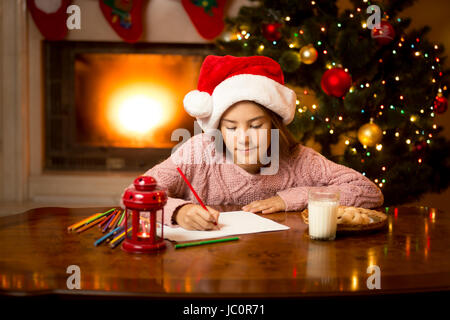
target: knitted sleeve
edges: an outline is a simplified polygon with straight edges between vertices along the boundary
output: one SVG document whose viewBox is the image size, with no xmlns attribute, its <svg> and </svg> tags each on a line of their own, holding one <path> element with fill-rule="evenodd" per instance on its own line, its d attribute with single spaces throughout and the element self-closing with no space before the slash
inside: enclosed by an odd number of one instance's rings
<svg viewBox="0 0 450 320">
<path fill-rule="evenodd" d="M 192 161 L 193 152 L 192 138 L 181 145 L 176 151 L 172 153 L 170 157 L 148 170 L 144 175 L 151 176 L 156 179 L 159 188 L 166 189 L 168 196 L 168 200 L 164 208 L 164 219 L 163 223 L 166 225 L 173 226 L 172 219 L 173 214 L 181 205 L 194 202 L 187 200 L 185 196 L 188 188 L 177 169 L 177 165 L 179 167 L 188 179 L 190 179 L 193 173 L 193 169 L 191 165 Z M 120 203 L 121 207 L 124 208 L 122 197 L 125 191 L 125 189 L 121 196 Z M 132 182 L 129 187 L 133 186 Z"/>
<path fill-rule="evenodd" d="M 303 210 L 307 205 L 308 190 L 312 187 L 322 186 L 340 192 L 340 204 L 342 205 L 369 208 L 377 207 L 382 205 L 385 200 L 381 191 L 373 182 L 355 170 L 333 162 L 329 160 L 319 153 L 308 147 L 300 146 L 300 150 L 293 163 L 293 171 L 296 176 L 297 186 L 292 188 L 277 192 L 286 204 L 286 211 L 290 211 Z"/>
</svg>

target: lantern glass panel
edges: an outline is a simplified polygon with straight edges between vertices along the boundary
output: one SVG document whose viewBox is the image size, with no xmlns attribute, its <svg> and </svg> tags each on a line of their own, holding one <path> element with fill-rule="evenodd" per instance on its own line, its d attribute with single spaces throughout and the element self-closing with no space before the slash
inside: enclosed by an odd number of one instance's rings
<svg viewBox="0 0 450 320">
<path fill-rule="evenodd" d="M 138 234 L 137 234 L 139 239 L 146 239 L 150 238 L 151 233 L 150 212 L 142 211 L 140 214 L 139 225 Z"/>
</svg>

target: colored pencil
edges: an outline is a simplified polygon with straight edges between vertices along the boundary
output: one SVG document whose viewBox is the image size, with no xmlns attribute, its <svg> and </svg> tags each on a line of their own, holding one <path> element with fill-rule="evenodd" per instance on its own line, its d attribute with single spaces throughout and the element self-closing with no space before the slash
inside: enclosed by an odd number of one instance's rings
<svg viewBox="0 0 450 320">
<path fill-rule="evenodd" d="M 101 230 L 104 226 L 109 220 L 116 212 L 116 211 L 115 209 L 112 213 L 108 214 L 106 220 L 100 224 L 99 223 L 99 227 Z"/>
<path fill-rule="evenodd" d="M 92 218 L 85 223 L 89 223 L 101 217 L 108 215 L 109 213 L 114 211 L 116 209 L 114 208 L 111 209 L 105 212 L 100 214 L 99 217 L 93 218 Z"/>
<path fill-rule="evenodd" d="M 97 213 L 91 216 L 84 219 L 83 220 L 68 227 L 68 231 L 71 231 L 83 225 L 88 224 L 94 220 L 95 220 L 105 215 L 106 215 L 113 210 L 115 210 L 115 208 L 114 208 L 102 213 Z"/>
<path fill-rule="evenodd" d="M 117 214 L 117 210 L 109 219 L 107 223 L 103 226 L 102 232 L 105 233 L 108 228 L 110 224 L 114 218 Z"/>
<path fill-rule="evenodd" d="M 97 216 L 101 214 L 102 213 L 95 213 L 95 214 L 84 219 L 74 224 L 73 224 L 66 229 L 69 231 L 71 231 L 77 227 L 81 226 L 87 221 L 92 218 Z"/>
<path fill-rule="evenodd" d="M 127 213 L 127 209 L 126 211 L 125 209 L 123 218 L 120 224 L 120 226 L 124 226 L 125 225 L 125 221 L 128 219 L 124 219 L 127 217 L 125 216 Z"/>
<path fill-rule="evenodd" d="M 177 169 L 180 174 L 186 183 L 189 187 L 200 204 L 207 212 L 208 210 L 201 199 L 200 198 L 188 180 L 183 173 L 179 167 L 177 167 Z M 214 224 L 217 225 L 217 221 L 215 221 Z"/>
<path fill-rule="evenodd" d="M 113 249 L 119 245 L 125 238 L 125 236 L 124 236 L 120 238 L 113 243 L 110 244 L 110 248 Z"/>
<path fill-rule="evenodd" d="M 125 209 L 122 213 L 122 214 L 118 222 L 118 225 L 122 225 L 121 224 L 124 219 L 125 215 Z"/>
<path fill-rule="evenodd" d="M 238 237 L 234 237 L 230 238 L 224 238 L 220 239 L 208 240 L 201 241 L 188 243 L 176 244 L 175 247 L 176 249 L 181 248 L 187 247 L 200 245 L 214 243 L 226 242 L 231 241 L 237 240 L 240 238 Z"/>
<path fill-rule="evenodd" d="M 105 219 L 106 219 L 106 217 L 102 217 L 102 218 L 95 220 L 88 224 L 87 224 L 80 228 L 75 231 L 78 233 L 80 233 L 91 228 L 93 226 L 97 224 Z"/>
<path fill-rule="evenodd" d="M 112 241 L 111 239 L 110 246 L 111 248 L 115 248 L 116 247 L 118 243 L 116 242 L 120 242 L 119 243 L 123 240 L 125 239 L 125 232 L 123 232 L 118 235 L 120 236 L 115 237 Z M 130 232 L 132 230 L 131 226 L 127 231 L 128 232 Z"/>
<path fill-rule="evenodd" d="M 94 242 L 94 246 L 97 246 L 103 242 L 108 238 L 114 235 L 123 230 L 123 227 L 118 227 L 116 228 L 107 234 L 100 238 Z"/>
<path fill-rule="evenodd" d="M 117 224 L 121 215 L 121 211 L 119 209 L 115 218 L 114 218 L 109 227 L 109 229 L 115 229 L 117 226 Z"/>
</svg>

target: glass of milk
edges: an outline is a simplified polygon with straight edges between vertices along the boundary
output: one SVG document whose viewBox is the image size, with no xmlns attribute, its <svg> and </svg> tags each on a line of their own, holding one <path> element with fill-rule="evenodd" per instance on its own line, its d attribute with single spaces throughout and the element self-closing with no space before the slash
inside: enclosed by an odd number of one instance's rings
<svg viewBox="0 0 450 320">
<path fill-rule="evenodd" d="M 309 234 L 311 239 L 320 240 L 334 240 L 336 235 L 337 221 L 337 214 L 339 203 L 339 199 L 340 195 L 338 191 L 325 188 L 312 188 L 308 193 L 308 208 Z"/>
</svg>

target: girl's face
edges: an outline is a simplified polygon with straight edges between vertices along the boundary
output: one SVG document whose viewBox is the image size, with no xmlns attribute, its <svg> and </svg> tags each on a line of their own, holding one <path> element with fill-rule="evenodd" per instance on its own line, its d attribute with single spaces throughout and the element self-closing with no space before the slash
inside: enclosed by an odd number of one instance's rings
<svg viewBox="0 0 450 320">
<path fill-rule="evenodd" d="M 260 155 L 264 155 L 270 145 L 271 137 L 271 118 L 260 106 L 253 102 L 249 101 L 241 101 L 228 108 L 222 116 L 219 126 L 223 137 L 224 142 L 229 152 L 233 155 L 234 163 L 253 166 L 257 166 L 260 162 Z"/>
</svg>

